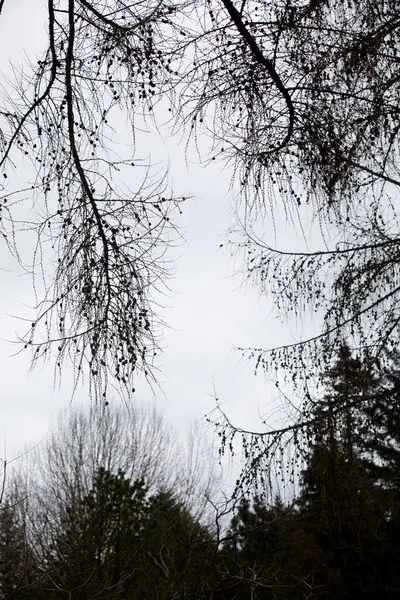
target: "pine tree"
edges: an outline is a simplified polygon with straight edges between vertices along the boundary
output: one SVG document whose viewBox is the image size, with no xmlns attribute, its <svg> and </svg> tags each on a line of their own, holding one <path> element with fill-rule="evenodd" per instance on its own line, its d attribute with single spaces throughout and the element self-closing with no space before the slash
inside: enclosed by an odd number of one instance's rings
<svg viewBox="0 0 400 600">
<path fill-rule="evenodd" d="M 371 474 L 385 489 L 393 491 L 396 497 L 400 492 L 400 353 L 391 353 L 388 365 L 382 371 L 380 390 L 373 402 L 364 407 L 364 412 L 370 424 L 370 428 L 365 433 L 362 446 L 370 456 L 365 459 L 365 463 Z"/>
<path fill-rule="evenodd" d="M 230 591 L 234 593 L 234 597 L 244 600 L 261 597 L 269 600 L 274 598 L 272 588 L 265 587 L 259 588 L 256 583 L 262 582 L 266 585 L 274 583 L 271 570 L 274 561 L 282 549 L 283 540 L 279 518 L 282 507 L 278 499 L 275 506 L 271 507 L 266 506 L 259 497 L 255 497 L 252 503 L 247 499 L 243 499 L 237 508 L 230 524 L 224 545 L 225 559 L 229 565 L 228 571 L 230 576 L 220 582 L 221 598 L 231 598 Z M 241 587 L 232 585 L 236 578 L 238 583 L 242 580 Z"/>
<path fill-rule="evenodd" d="M 272 506 L 267 504 L 257 497 L 251 505 L 247 500 L 242 502 L 232 520 L 228 534 L 229 544 L 236 554 L 236 569 L 256 573 L 263 585 L 253 588 L 249 580 L 240 599 L 247 600 L 255 598 L 261 600 L 302 600 L 307 597 L 325 597 L 320 592 L 321 584 L 334 579 L 335 573 L 329 566 L 327 554 L 317 545 L 313 535 L 304 525 L 304 516 L 296 507 L 284 505 L 278 496 Z"/>
<path fill-rule="evenodd" d="M 327 553 L 331 567 L 337 570 L 340 577 L 343 598 L 375 598 L 378 591 L 387 590 L 387 597 L 391 597 L 387 584 L 389 576 L 385 570 L 385 561 L 388 530 L 385 515 L 385 495 L 366 463 L 368 431 L 378 426 L 372 417 L 381 395 L 382 379 L 375 369 L 353 357 L 349 347 L 344 344 L 338 354 L 337 361 L 323 378 L 327 391 L 322 401 L 316 404 L 315 415 L 318 425 L 319 434 L 310 449 L 306 467 L 302 475 L 302 489 L 298 503 L 306 519 L 306 529 L 312 533 L 319 547 Z M 333 598 L 338 590 L 332 590 Z"/>
<path fill-rule="evenodd" d="M 267 570 L 273 573 L 270 589 L 254 593 L 247 587 L 239 598 L 243 600 L 253 597 L 283 599 L 323 598 L 327 600 L 380 598 L 390 600 L 398 598 L 400 583 L 398 565 L 400 561 L 400 525 L 399 512 L 393 509 L 393 498 L 397 499 L 400 458 L 400 417 L 399 404 L 400 376 L 394 357 L 386 369 L 354 357 L 350 348 L 343 344 L 334 363 L 321 378 L 326 392 L 309 416 L 313 424 L 305 467 L 302 473 L 300 494 L 296 500 L 296 509 L 288 513 L 278 499 L 271 508 L 257 498 L 251 505 L 247 500 L 239 506 L 232 521 L 228 537 L 241 566 Z"/>
<path fill-rule="evenodd" d="M 347 453 L 347 460 L 351 461 L 354 446 L 359 444 L 360 436 L 364 435 L 367 425 L 365 407 L 369 406 L 379 386 L 379 377 L 371 365 L 365 364 L 358 358 L 353 357 L 352 352 L 348 345 L 344 342 L 339 349 L 336 361 L 331 368 L 323 374 L 322 379 L 326 392 L 322 400 L 316 402 L 313 415 L 317 424 L 315 432 L 317 441 L 327 440 L 331 442 L 336 439 Z"/>
<path fill-rule="evenodd" d="M 129 481 L 121 470 L 115 475 L 100 467 L 94 478 L 92 489 L 79 505 L 66 507 L 63 522 L 64 529 L 58 537 L 52 569 L 56 573 L 51 576 L 58 588 L 68 591 L 74 590 L 76 600 L 85 600 L 96 594 L 96 598 L 106 598 L 111 595 L 115 598 L 125 598 L 128 591 L 133 585 L 132 553 L 137 549 L 140 536 L 143 529 L 148 507 L 147 493 L 143 480 Z"/>
</svg>

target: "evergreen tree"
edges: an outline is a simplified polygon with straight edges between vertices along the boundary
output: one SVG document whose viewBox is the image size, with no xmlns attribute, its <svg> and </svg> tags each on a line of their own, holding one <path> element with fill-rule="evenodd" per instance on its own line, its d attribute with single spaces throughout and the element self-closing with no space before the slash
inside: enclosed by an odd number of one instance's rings
<svg viewBox="0 0 400 600">
<path fill-rule="evenodd" d="M 302 489 L 298 503 L 301 511 L 305 518 L 306 529 L 313 534 L 318 545 L 329 556 L 329 565 L 339 573 L 343 598 L 374 598 L 385 589 L 386 598 L 391 598 L 394 591 L 390 583 L 391 575 L 387 568 L 389 539 L 393 533 L 386 518 L 387 494 L 379 484 L 375 462 L 367 459 L 367 454 L 371 449 L 372 431 L 380 430 L 385 440 L 389 434 L 374 417 L 381 400 L 386 396 L 382 392 L 382 377 L 370 366 L 353 357 L 349 347 L 344 344 L 339 352 L 337 361 L 324 377 L 327 392 L 323 400 L 316 405 L 315 413 L 317 428 L 315 444 L 311 445 L 307 462 L 302 478 Z M 336 588 L 332 593 L 333 598 L 337 592 Z"/>
<path fill-rule="evenodd" d="M 327 555 L 317 544 L 312 534 L 304 526 L 304 515 L 295 507 L 285 506 L 278 496 L 273 505 L 268 507 L 260 498 L 255 498 L 252 505 L 247 501 L 242 502 L 231 522 L 228 536 L 229 544 L 235 553 L 237 571 L 241 569 L 243 573 L 255 572 L 260 585 L 253 586 L 249 580 L 240 599 L 249 600 L 256 598 L 262 600 L 299 600 L 308 597 L 324 597 L 319 592 L 322 584 L 334 578 L 335 574 L 329 566 Z"/>
<path fill-rule="evenodd" d="M 121 470 L 114 474 L 102 468 L 95 475 L 92 488 L 82 502 L 66 507 L 62 522 L 63 530 L 58 537 L 51 562 L 48 566 L 48 579 L 52 583 L 50 596 L 44 590 L 44 598 L 58 598 L 61 591 L 73 594 L 74 600 L 81 600 L 113 598 L 123 600 L 194 598 L 211 586 L 215 548 L 215 542 L 206 528 L 194 521 L 190 513 L 174 498 L 172 493 L 160 492 L 150 498 L 143 480 L 130 481 Z"/>
<path fill-rule="evenodd" d="M 20 518 L 16 505 L 8 498 L 0 508 L 0 591 L 6 600 L 16 599 L 23 600 L 34 599 L 32 585 L 35 580 L 35 562 L 33 554 L 26 538 L 24 526 Z"/>
<path fill-rule="evenodd" d="M 399 404 L 400 376 L 394 355 L 385 369 L 354 357 L 349 346 L 343 344 L 334 363 L 322 377 L 326 393 L 315 405 L 309 416 L 311 424 L 308 453 L 301 480 L 301 490 L 294 509 L 289 512 L 278 499 L 272 508 L 256 498 L 252 504 L 246 500 L 239 506 L 231 523 L 226 546 L 235 557 L 236 573 L 250 568 L 255 572 L 270 573 L 269 588 L 252 588 L 248 583 L 236 597 L 245 600 L 252 598 L 285 599 L 323 598 L 327 600 L 347 599 L 381 599 L 393 600 L 399 596 L 400 526 L 398 502 L 400 455 L 400 417 Z"/>
<path fill-rule="evenodd" d="M 136 587 L 135 597 L 139 600 L 144 597 L 157 600 L 177 598 L 198 598 L 203 592 L 211 587 L 215 577 L 215 541 L 207 529 L 195 521 L 187 509 L 173 497 L 172 492 L 160 492 L 150 499 L 147 519 L 144 527 L 140 555 L 140 576 L 137 581 L 140 587 Z"/>
<path fill-rule="evenodd" d="M 392 352 L 389 357 L 389 363 L 382 371 L 382 381 L 379 393 L 373 402 L 365 407 L 365 413 L 371 426 L 364 435 L 362 446 L 365 451 L 364 465 L 379 490 L 385 512 L 385 518 L 386 528 L 384 533 L 385 545 L 385 553 L 384 572 L 386 593 L 391 597 L 398 597 L 400 590 L 400 578 L 398 566 L 400 562 L 400 356 L 398 352 Z"/>
<path fill-rule="evenodd" d="M 316 420 L 315 432 L 317 441 L 327 440 L 331 442 L 334 440 L 339 441 L 347 456 L 347 460 L 351 461 L 354 447 L 359 445 L 360 437 L 365 433 L 367 425 L 365 409 L 372 401 L 377 391 L 379 384 L 379 377 L 371 365 L 365 364 L 359 359 L 352 356 L 352 352 L 349 346 L 345 343 L 340 346 L 335 364 L 322 375 L 322 381 L 327 391 L 322 400 L 316 403 L 313 412 L 313 416 Z"/>
<path fill-rule="evenodd" d="M 134 584 L 133 577 L 133 553 L 137 549 L 148 505 L 148 501 L 143 480 L 129 481 L 120 470 L 116 475 L 100 467 L 94 478 L 92 489 L 80 504 L 66 507 L 62 522 L 64 530 L 60 534 L 57 540 L 50 578 L 55 584 L 55 591 L 63 590 L 68 591 L 74 590 L 75 600 L 87 600 L 95 594 L 97 598 L 124 598 Z"/>
<path fill-rule="evenodd" d="M 389 358 L 389 365 L 382 370 L 380 390 L 373 402 L 364 407 L 364 412 L 370 425 L 364 436 L 363 447 L 370 456 L 365 459 L 365 463 L 371 474 L 385 489 L 392 490 L 397 498 L 400 491 L 400 354 L 392 353 Z"/>
</svg>

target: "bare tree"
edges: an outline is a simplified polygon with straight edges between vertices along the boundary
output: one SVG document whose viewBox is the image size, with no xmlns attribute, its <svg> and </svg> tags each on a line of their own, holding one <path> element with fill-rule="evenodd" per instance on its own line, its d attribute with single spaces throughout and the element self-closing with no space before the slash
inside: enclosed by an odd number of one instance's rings
<svg viewBox="0 0 400 600">
<path fill-rule="evenodd" d="M 119 116 L 127 118 L 134 140 L 139 112 L 152 118 L 159 100 L 169 100 L 178 131 L 187 126 L 195 140 L 208 131 L 212 141 L 211 159 L 219 156 L 236 161 L 244 199 L 246 226 L 279 197 L 289 217 L 299 219 L 303 204 L 313 204 L 316 216 L 339 230 L 339 243 L 335 248 L 290 257 L 247 233 L 243 244 L 252 274 L 262 284 L 278 274 L 273 292 L 294 311 L 298 310 L 297 298 L 315 299 L 325 314 L 325 329 L 317 340 L 304 341 L 300 349 L 311 356 L 324 355 L 349 328 L 365 348 L 377 351 L 397 336 L 397 209 L 389 200 L 399 186 L 398 157 L 399 81 L 398 77 L 399 17 L 395 0 L 360 3 L 278 0 L 264 5 L 248 0 L 237 6 L 230 0 L 175 2 L 48 0 L 48 48 L 37 66 L 31 65 L 32 77 L 18 82 L 18 100 L 4 91 L 1 112 L 1 168 L 7 185 L 18 152 L 31 157 L 38 176 L 32 190 L 38 218 L 23 225 L 36 231 L 38 241 L 32 268 L 44 267 L 48 256 L 57 257 L 54 271 L 45 275 L 43 290 L 39 290 L 37 317 L 26 337 L 26 346 L 34 346 L 34 359 L 55 352 L 60 369 L 66 357 L 72 358 L 78 376 L 87 363 L 96 389 L 104 394 L 108 375 L 129 390 L 137 367 L 150 374 L 149 361 L 154 351 L 155 320 L 149 304 L 151 290 L 165 275 L 161 258 L 170 239 L 170 210 L 177 202 L 155 184 L 145 183 L 128 193 L 121 183 L 140 167 L 132 167 L 132 155 L 117 159 L 111 135 Z M 6 241 L 16 253 L 16 228 L 7 227 L 15 202 L 24 197 L 7 187 L 2 194 L 3 228 L 12 230 Z M 296 364 L 300 353 L 299 346 L 287 350 Z M 336 273 L 333 283 L 323 276 L 328 268 Z M 286 361 L 285 348 L 271 359 Z M 366 333 L 372 319 L 375 323 L 374 334 Z M 289 292 L 287 278 L 294 284 Z"/>
<path fill-rule="evenodd" d="M 127 193 L 122 183 L 132 168 L 132 155 L 116 159 L 111 138 L 116 116 L 125 115 L 134 139 L 139 111 L 148 119 L 156 114 L 157 102 L 167 100 L 177 132 L 184 130 L 195 143 L 206 133 L 211 137 L 210 159 L 220 157 L 236 165 L 244 223 L 240 239 L 231 242 L 243 252 L 250 278 L 272 295 L 278 309 L 301 314 L 304 306 L 320 311 L 324 327 L 317 336 L 283 348 L 244 349 L 259 367 L 283 369 L 308 392 L 303 380 L 327 366 L 345 337 L 369 360 L 379 360 L 397 343 L 399 331 L 398 223 L 400 84 L 398 70 L 400 19 L 397 1 L 280 0 L 265 4 L 249 0 L 236 4 L 230 0 L 130 2 L 119 0 L 48 0 L 48 47 L 38 65 L 32 65 L 32 79 L 21 78 L 15 91 L 2 94 L 0 143 L 3 184 L 8 185 L 18 152 L 32 157 L 38 177 L 31 191 L 39 217 L 21 225 L 34 229 L 38 240 L 33 263 L 44 268 L 48 255 L 56 256 L 55 270 L 44 278 L 43 293 L 38 289 L 38 314 L 25 340 L 27 348 L 34 346 L 34 360 L 55 350 L 60 370 L 66 357 L 72 359 L 78 379 L 87 364 L 96 393 L 105 394 L 109 377 L 128 391 L 139 367 L 149 376 L 157 326 L 149 302 L 154 287 L 164 276 L 162 256 L 173 232 L 168 210 L 177 204 L 172 195 L 144 184 Z M 310 209 L 323 230 L 335 231 L 335 243 L 311 253 L 274 248 L 270 240 L 254 235 L 254 221 L 273 212 L 279 205 L 296 225 Z M 2 194 L 2 219 L 10 249 L 17 253 L 18 223 L 12 225 L 13 204 L 28 195 L 7 187 Z"/>
<path fill-rule="evenodd" d="M 56 426 L 47 439 L 32 453 L 28 454 L 23 469 L 29 517 L 33 537 L 39 544 L 41 539 L 47 548 L 57 531 L 65 506 L 79 506 L 92 487 L 94 474 L 102 467 L 111 473 L 123 472 L 127 478 L 133 481 L 142 478 L 150 492 L 173 490 L 174 495 L 196 518 L 205 522 L 209 519 L 210 506 L 209 499 L 216 495 L 219 479 L 216 470 L 211 448 L 199 431 L 186 440 L 177 436 L 155 409 L 138 405 L 129 412 L 123 407 L 115 408 L 107 407 L 103 414 L 99 411 L 92 412 L 77 408 L 61 415 Z"/>
<path fill-rule="evenodd" d="M 229 0 L 221 0 L 222 11 L 218 2 L 205 2 L 206 17 L 202 35 L 192 37 L 195 54 L 192 71 L 183 75 L 182 111 L 198 136 L 207 127 L 214 142 L 212 155 L 235 160 L 239 174 L 241 193 L 239 209 L 243 221 L 229 242 L 244 257 L 248 278 L 273 299 L 278 311 L 303 316 L 305 307 L 319 312 L 323 319 L 323 330 L 315 337 L 283 348 L 244 349 L 245 353 L 267 370 L 278 365 L 300 377 L 305 368 L 326 367 L 345 337 L 367 355 L 378 357 L 397 343 L 399 318 L 398 309 L 399 273 L 397 257 L 399 226 L 396 200 L 400 183 L 399 158 L 399 118 L 400 114 L 398 64 L 400 22 L 397 2 L 312 2 L 279 0 L 266 4 L 248 1 L 236 6 Z M 325 245 L 316 251 L 291 252 L 290 248 L 277 248 L 263 233 L 263 217 L 274 223 L 274 212 L 281 206 L 294 225 L 301 225 L 302 218 L 314 218 L 325 233 Z"/>
<path fill-rule="evenodd" d="M 155 88 L 155 81 L 166 78 L 169 68 L 168 58 L 156 50 L 159 36 L 169 37 L 169 15 L 180 11 L 157 1 L 128 3 L 117 0 L 107 3 L 78 0 L 48 0 L 47 49 L 36 65 L 30 64 L 31 75 L 17 79 L 13 88 L 4 86 L 0 108 L 1 231 L 3 239 L 17 258 L 21 232 L 35 233 L 36 243 L 30 264 L 23 266 L 33 273 L 37 304 L 36 317 L 21 342 L 24 348 L 33 350 L 33 362 L 54 355 L 59 375 L 65 359 L 72 359 L 76 381 L 87 374 L 97 397 L 105 396 L 109 378 L 122 389 L 131 393 L 135 372 L 141 370 L 151 378 L 153 357 L 158 345 L 158 328 L 150 297 L 165 280 L 167 269 L 163 258 L 167 247 L 177 239 L 177 231 L 170 220 L 171 210 L 178 207 L 181 200 L 172 197 L 164 175 L 153 171 L 148 161 L 135 158 L 136 121 L 140 119 L 141 106 L 150 109 L 163 90 Z M 31 160 L 36 176 L 33 185 L 21 185 L 26 167 L 21 161 L 21 156 Z M 126 138 L 126 119 L 129 134 L 122 157 L 123 145 L 114 142 L 116 133 Z M 16 206 L 22 200 L 27 210 L 15 217 Z M 29 196 L 33 203 L 33 210 L 29 210 Z M 130 180 L 134 182 L 133 190 L 127 185 Z M 119 119 L 123 125 L 118 132 Z"/>
<path fill-rule="evenodd" d="M 207 128 L 213 141 L 212 158 L 220 157 L 235 161 L 241 190 L 238 206 L 240 221 L 229 237 L 230 246 L 244 259 L 245 277 L 273 300 L 279 316 L 290 314 L 300 318 L 318 314 L 322 320 L 322 329 L 316 335 L 282 347 L 239 348 L 255 364 L 255 369 L 288 381 L 301 399 L 296 405 L 282 393 L 284 410 L 290 410 L 292 419 L 278 428 L 263 420 L 258 431 L 247 431 L 221 412 L 215 421 L 224 449 L 232 449 L 235 439 L 242 441 L 247 469 L 243 476 L 251 478 L 262 464 L 270 472 L 271 456 L 276 463 L 279 477 L 292 476 L 292 461 L 297 462 L 306 439 L 302 436 L 313 427 L 309 379 L 317 383 L 320 373 L 329 367 L 346 339 L 368 363 L 383 363 L 397 345 L 399 333 L 398 293 L 399 289 L 399 222 L 397 202 L 400 183 L 399 158 L 399 97 L 398 57 L 400 49 L 400 23 L 398 5 L 392 1 L 373 2 L 279 1 L 265 3 L 206 2 L 203 35 L 194 35 L 195 59 L 182 96 L 182 109 L 195 137 Z M 314 220 L 322 232 L 322 246 L 311 252 L 277 247 L 263 230 L 267 221 L 271 237 L 278 207 L 301 232 L 302 218 Z"/>
</svg>

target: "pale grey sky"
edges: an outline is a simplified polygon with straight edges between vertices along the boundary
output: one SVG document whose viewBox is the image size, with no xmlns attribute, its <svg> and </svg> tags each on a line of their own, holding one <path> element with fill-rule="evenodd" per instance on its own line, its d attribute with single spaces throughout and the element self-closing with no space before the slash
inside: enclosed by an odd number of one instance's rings
<svg viewBox="0 0 400 600">
<path fill-rule="evenodd" d="M 186 241 L 176 251 L 175 275 L 169 283 L 172 292 L 165 299 L 162 314 L 169 327 L 164 331 L 164 352 L 160 359 L 160 384 L 164 393 L 157 392 L 156 404 L 174 426 L 183 431 L 194 420 L 198 420 L 215 407 L 213 395 L 214 390 L 233 421 L 243 426 L 259 428 L 259 412 L 267 412 L 272 408 L 274 390 L 261 378 L 254 380 L 253 365 L 247 365 L 234 350 L 236 346 L 270 347 L 299 339 L 304 329 L 308 335 L 314 326 L 310 321 L 297 326 L 273 317 L 269 298 L 260 298 L 258 291 L 240 287 L 241 277 L 233 277 L 234 267 L 228 251 L 219 248 L 232 221 L 232 202 L 235 192 L 229 189 L 232 171 L 216 162 L 205 169 L 196 165 L 196 155 L 190 152 L 186 164 L 184 147 L 177 148 L 175 140 L 167 140 L 164 145 L 154 137 L 154 143 L 148 142 L 148 147 L 162 148 L 162 155 L 169 157 L 171 179 L 178 192 L 192 194 L 195 198 L 187 202 L 180 223 Z M 71 377 L 66 368 L 61 388 L 53 391 L 52 365 L 28 374 L 27 355 L 11 357 L 15 348 L 5 340 L 15 338 L 16 332 L 22 333 L 23 327 L 10 314 L 32 318 L 29 307 L 32 302 L 31 281 L 8 256 L 3 244 L 1 248 L 0 295 L 0 354 L 1 368 L 0 455 L 4 455 L 4 443 L 9 457 L 25 444 L 36 443 L 45 436 L 59 411 L 68 405 L 71 395 Z M 6 3 L 0 22 L 0 72 L 11 74 L 9 61 L 21 64 L 24 49 L 32 61 L 43 46 L 44 1 L 40 0 L 13 0 Z M 282 216 L 275 214 L 278 238 L 288 250 L 303 243 L 300 233 L 297 238 Z M 138 387 L 137 396 L 142 400 L 153 401 L 152 393 L 144 383 Z M 77 390 L 74 402 L 89 402 L 84 388 Z M 267 220 L 263 227 L 274 244 L 272 223 Z"/>
</svg>

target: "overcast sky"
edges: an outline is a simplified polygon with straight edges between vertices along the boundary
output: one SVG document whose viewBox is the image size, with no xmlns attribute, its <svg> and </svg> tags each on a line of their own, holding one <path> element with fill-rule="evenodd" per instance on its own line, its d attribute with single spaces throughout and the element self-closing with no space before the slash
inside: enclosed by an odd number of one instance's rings
<svg viewBox="0 0 400 600">
<path fill-rule="evenodd" d="M 165 332 L 163 344 L 164 352 L 160 360 L 162 371 L 159 382 L 163 391 L 156 394 L 157 405 L 171 423 L 183 432 L 192 420 L 199 420 L 215 406 L 214 389 L 227 412 L 239 425 L 259 428 L 258 415 L 269 411 L 273 405 L 272 387 L 266 386 L 262 378 L 256 381 L 253 374 L 253 366 L 240 359 L 236 346 L 272 347 L 298 338 L 304 328 L 310 330 L 310 323 L 296 327 L 291 323 L 283 322 L 271 314 L 271 303 L 254 289 L 241 287 L 241 277 L 234 277 L 234 265 L 227 251 L 218 247 L 226 240 L 226 231 L 232 223 L 232 203 L 235 191 L 228 190 L 232 172 L 221 164 L 214 163 L 205 169 L 195 164 L 195 156 L 189 155 L 186 166 L 184 148 L 176 148 L 174 140 L 168 140 L 162 149 L 171 162 L 170 177 L 180 194 L 184 192 L 195 196 L 186 204 L 180 223 L 186 242 L 176 252 L 175 275 L 169 283 L 172 292 L 164 300 L 163 316 L 169 327 Z M 27 355 L 11 356 L 16 349 L 5 340 L 15 338 L 16 332 L 23 333 L 20 324 L 10 314 L 32 318 L 28 305 L 31 298 L 31 281 L 8 256 L 5 246 L 1 246 L 0 297 L 0 346 L 1 375 L 0 455 L 4 456 L 6 444 L 8 459 L 23 445 L 37 442 L 45 436 L 58 412 L 69 404 L 71 393 L 71 378 L 67 370 L 61 388 L 54 391 L 51 364 L 40 371 L 28 372 Z M 13 0 L 6 2 L 0 21 L 0 71 L 11 74 L 9 61 L 21 63 L 24 49 L 32 60 L 43 46 L 44 2 L 40 0 Z M 288 250 L 299 242 L 278 213 L 276 217 L 278 238 Z M 141 400 L 153 402 L 152 392 L 144 385 L 138 388 L 137 397 Z M 88 402 L 85 389 L 77 390 L 74 402 Z M 273 231 L 266 222 L 265 229 L 271 243 L 275 243 Z"/>
</svg>

